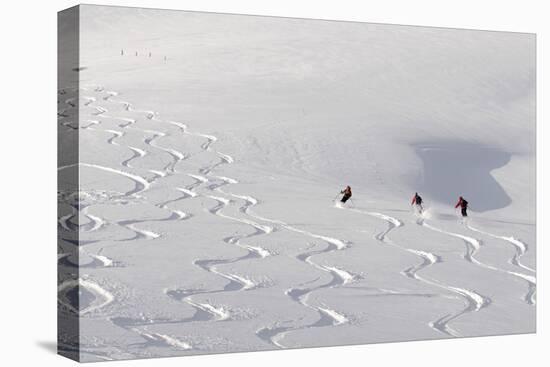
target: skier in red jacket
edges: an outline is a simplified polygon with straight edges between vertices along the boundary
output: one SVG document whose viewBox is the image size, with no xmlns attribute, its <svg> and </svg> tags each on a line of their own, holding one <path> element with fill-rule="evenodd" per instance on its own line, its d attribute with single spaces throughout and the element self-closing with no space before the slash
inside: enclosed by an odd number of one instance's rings
<svg viewBox="0 0 550 367">
<path fill-rule="evenodd" d="M 422 204 L 423 200 L 416 192 L 412 200 L 411 205 L 416 205 L 417 208 L 419 213 L 421 214 L 423 210 Z"/>
<path fill-rule="evenodd" d="M 461 211 L 461 213 L 463 217 L 467 217 L 467 213 L 468 203 L 461 195 L 456 205 L 455 204 L 455 208 L 458 208 L 460 205 Z"/>
</svg>

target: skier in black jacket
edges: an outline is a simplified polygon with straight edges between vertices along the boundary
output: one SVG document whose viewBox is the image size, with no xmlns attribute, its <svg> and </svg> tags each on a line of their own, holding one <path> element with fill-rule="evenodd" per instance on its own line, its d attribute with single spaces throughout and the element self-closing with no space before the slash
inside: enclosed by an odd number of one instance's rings
<svg viewBox="0 0 550 367">
<path fill-rule="evenodd" d="M 422 204 L 423 200 L 416 192 L 412 200 L 411 205 L 416 205 L 420 214 L 422 213 L 423 209 Z"/>
<path fill-rule="evenodd" d="M 343 203 L 346 203 L 347 200 L 351 198 L 352 194 L 351 188 L 352 187 L 348 186 L 343 190 L 342 189 L 341 194 L 343 194 L 343 198 L 342 196 L 341 201 Z"/>
<path fill-rule="evenodd" d="M 467 213 L 468 203 L 461 195 L 456 205 L 455 204 L 455 208 L 458 208 L 460 205 L 461 211 L 461 213 L 463 217 L 467 217 Z"/>
</svg>

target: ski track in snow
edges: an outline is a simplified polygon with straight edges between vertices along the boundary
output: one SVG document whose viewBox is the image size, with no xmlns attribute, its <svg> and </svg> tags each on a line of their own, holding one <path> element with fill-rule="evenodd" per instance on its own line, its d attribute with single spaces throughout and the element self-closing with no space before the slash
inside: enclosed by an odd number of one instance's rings
<svg viewBox="0 0 550 367">
<path fill-rule="evenodd" d="M 497 239 L 502 240 L 511 244 L 516 250 L 515 255 L 509 261 L 510 264 L 517 266 L 521 268 L 530 272 L 535 273 L 535 270 L 521 263 L 521 258 L 528 250 L 528 245 L 520 240 L 515 238 L 511 236 L 506 236 L 498 235 L 481 230 L 471 226 L 469 223 L 466 223 L 466 227 L 472 231 Z"/>
<path fill-rule="evenodd" d="M 111 319 L 113 324 L 134 332 L 145 340 L 144 346 L 159 345 L 184 350 L 193 349 L 191 344 L 168 335 L 140 330 L 135 327 L 167 323 L 212 322 L 232 320 L 232 313 L 226 306 L 210 301 L 197 301 L 193 296 L 200 295 L 204 296 L 227 292 L 251 291 L 264 285 L 244 275 L 231 273 L 220 270 L 223 265 L 254 259 L 263 259 L 275 254 L 259 246 L 243 243 L 251 237 L 268 235 L 277 230 L 285 230 L 303 235 L 315 241 L 322 241 L 326 245 L 320 249 L 311 249 L 296 255 L 296 259 L 330 276 L 330 281 L 317 286 L 308 287 L 304 284 L 286 289 L 285 294 L 294 301 L 318 314 L 320 319 L 310 325 L 290 326 L 270 325 L 256 330 L 256 336 L 265 342 L 280 348 L 286 348 L 284 337 L 294 331 L 318 327 L 345 325 L 351 323 L 347 316 L 324 304 L 316 305 L 309 302 L 310 295 L 317 290 L 346 286 L 362 277 L 340 267 L 315 262 L 311 259 L 316 255 L 345 250 L 353 245 L 348 241 L 307 231 L 288 224 L 280 220 L 266 218 L 256 214 L 252 209 L 260 200 L 250 196 L 231 193 L 226 187 L 240 183 L 234 178 L 214 175 L 215 170 L 222 165 L 232 165 L 235 161 L 230 155 L 214 150 L 214 145 L 218 140 L 217 136 L 189 130 L 186 124 L 174 121 L 161 120 L 155 111 L 135 109 L 131 103 L 113 98 L 118 96 L 117 92 L 107 91 L 104 97 L 83 96 L 84 105 L 95 109 L 94 116 L 82 130 L 101 130 L 102 118 L 108 118 L 124 122 L 118 125 L 123 130 L 106 129 L 102 130 L 112 135 L 106 142 L 112 145 L 126 147 L 133 155 L 120 163 L 120 168 L 108 167 L 91 163 L 77 163 L 81 166 L 93 168 L 125 177 L 134 182 L 135 188 L 123 194 L 130 198 L 144 193 L 157 181 L 171 175 L 184 173 L 195 180 L 193 184 L 173 189 L 182 195 L 154 205 L 171 213 L 165 218 L 138 220 L 125 220 L 113 222 L 134 232 L 134 237 L 120 241 L 129 241 L 138 239 L 153 240 L 160 237 L 160 233 L 136 227 L 136 224 L 158 221 L 191 219 L 193 214 L 170 208 L 169 204 L 182 200 L 200 197 L 214 202 L 215 206 L 207 209 L 210 213 L 224 219 L 249 226 L 253 231 L 246 234 L 223 237 L 223 242 L 246 251 L 244 255 L 226 259 L 194 259 L 193 265 L 224 279 L 228 282 L 222 289 L 166 289 L 165 294 L 172 299 L 187 303 L 195 310 L 194 316 L 180 320 L 133 320 Z M 459 311 L 445 315 L 430 323 L 430 327 L 448 336 L 460 336 L 459 332 L 449 326 L 453 321 L 469 313 L 478 311 L 490 305 L 491 300 L 475 291 L 444 284 L 434 279 L 423 277 L 419 274 L 422 270 L 442 262 L 441 257 L 426 251 L 411 249 L 394 243 L 388 236 L 391 231 L 404 225 L 401 221 L 388 215 L 351 208 L 346 209 L 387 221 L 388 227 L 374 236 L 378 241 L 394 246 L 418 256 L 422 263 L 404 269 L 401 273 L 407 277 L 441 289 L 465 303 L 465 307 Z M 217 157 L 216 161 L 193 172 L 179 172 L 176 166 L 191 155 L 158 143 L 169 134 L 160 131 L 139 127 L 139 119 L 109 114 L 109 110 L 103 106 L 97 105 L 100 100 L 121 104 L 124 111 L 144 114 L 145 119 L 174 126 L 184 134 L 201 140 L 200 147 L 202 152 Z M 529 291 L 525 298 L 526 303 L 535 304 L 536 280 L 534 276 L 502 269 L 478 261 L 475 257 L 481 243 L 474 238 L 441 230 L 421 220 L 418 224 L 435 231 L 463 240 L 468 248 L 464 259 L 482 267 L 509 274 L 525 280 L 529 285 Z M 62 230 L 91 232 L 99 230 L 109 224 L 103 219 L 89 214 L 86 207 L 72 206 L 73 212 L 58 219 Z M 156 150 L 168 155 L 172 161 L 163 167 L 147 170 L 155 176 L 149 179 L 132 172 L 134 162 Z M 113 301 L 114 296 L 94 282 L 84 279 L 62 283 L 59 287 L 60 292 L 72 287 L 81 286 L 99 295 L 104 301 L 79 312 L 88 313 L 102 308 Z M 517 251 L 510 263 L 530 272 L 535 271 L 520 262 L 528 246 L 515 238 L 495 235 L 467 225 L 468 229 L 512 244 Z M 142 142 L 153 149 L 144 149 L 133 146 L 124 146 L 125 129 L 133 129 L 148 134 Z M 68 107 L 59 111 L 58 116 L 61 124 L 71 130 L 78 130 L 70 119 L 70 109 L 76 108 L 75 98 L 68 98 L 63 101 Z M 113 267 L 118 263 L 101 254 L 85 253 L 95 260 L 91 263 L 95 267 Z M 238 202 L 242 203 L 238 209 L 244 216 L 229 216 L 223 211 Z M 79 209 L 89 221 L 79 226 L 70 221 L 78 214 Z M 68 254 L 60 254 L 59 261 L 68 261 Z M 103 87 L 96 87 L 93 92 L 101 93 L 105 91 Z M 60 172 L 78 164 L 59 167 Z"/>
<path fill-rule="evenodd" d="M 175 165 L 179 162 L 188 158 L 185 154 L 174 149 L 160 146 L 155 143 L 155 139 L 165 136 L 162 132 L 140 129 L 144 132 L 153 135 L 144 139 L 144 143 L 169 154 L 172 158 L 173 162 L 160 170 L 151 169 L 150 172 L 155 173 L 155 179 L 147 180 L 140 176 L 125 171 L 103 166 L 88 164 L 80 164 L 123 175 L 133 180 L 137 188 L 125 194 L 129 196 L 139 194 L 149 189 L 156 179 L 165 177 L 169 174 L 176 174 Z M 127 220 L 115 222 L 135 233 L 135 237 L 125 240 L 148 239 L 156 239 L 161 235 L 153 231 L 137 228 L 134 224 L 155 221 L 191 219 L 192 214 L 169 208 L 167 204 L 197 195 L 190 190 L 176 188 L 182 195 L 175 199 L 155 205 L 162 209 L 169 210 L 172 214 L 167 218 L 142 220 Z M 162 341 L 166 344 L 181 349 L 191 349 L 190 345 L 170 336 L 156 333 L 150 334 L 135 329 L 131 329 L 146 340 L 146 344 Z M 125 121 L 125 124 L 119 125 L 122 129 L 132 128 L 138 120 L 123 117 L 106 115 L 107 109 L 97 105 L 95 116 Z M 143 157 L 151 152 L 135 147 L 127 146 L 133 152 L 133 156 L 120 163 L 127 168 L 132 168 L 130 162 L 135 159 Z M 220 315 L 222 309 L 208 304 L 202 304 L 194 303 L 196 307 L 215 315 Z M 121 137 L 125 134 L 115 130 L 105 130 L 114 135 L 106 142 L 113 145 L 120 145 L 114 140 Z M 107 266 L 111 265 L 110 259 L 101 255 L 89 255 L 103 262 Z M 102 99 L 106 100 L 117 93 L 110 91 L 108 96 Z M 130 104 L 122 102 L 125 106 L 125 110 L 130 111 Z M 91 96 L 88 100 L 90 104 L 97 100 Z M 154 119 L 154 113 L 146 115 L 148 119 Z M 225 320 L 225 315 L 217 317 Z M 71 166 L 66 166 L 59 169 L 65 169 Z M 65 224 L 68 219 L 63 218 Z"/>
<path fill-rule="evenodd" d="M 254 233 L 243 236 L 234 236 L 225 238 L 224 242 L 238 246 L 244 249 L 249 253 L 235 259 L 217 260 L 195 260 L 194 263 L 205 270 L 227 279 L 229 283 L 224 287 L 224 291 L 231 290 L 250 290 L 260 286 L 249 279 L 240 275 L 220 272 L 217 266 L 255 258 L 264 258 L 271 255 L 269 251 L 260 247 L 241 244 L 241 240 L 254 236 L 271 233 L 275 228 L 251 220 L 229 216 L 223 213 L 223 209 L 231 205 L 231 200 L 217 195 L 200 195 L 216 201 L 217 205 L 209 209 L 210 212 L 223 218 L 249 225 L 255 229 Z M 210 177 L 213 171 L 220 165 L 234 163 L 234 159 L 229 155 L 219 152 L 214 152 L 219 156 L 220 160 L 214 164 L 200 168 L 198 174 L 187 174 L 195 179 L 195 183 L 187 187 L 188 193 L 193 191 L 203 184 L 211 182 Z M 236 199 L 244 200 L 245 204 L 239 210 L 248 216 L 253 217 L 248 208 L 257 204 L 258 200 L 248 197 L 227 193 L 221 189 L 222 186 L 239 183 L 234 179 L 222 176 L 212 176 L 219 181 L 206 187 L 209 191 L 216 191 L 226 196 L 231 196 Z M 219 140 L 215 136 L 198 132 L 190 132 L 185 124 L 172 121 L 168 122 L 179 128 L 183 133 L 207 139 L 200 147 L 205 152 L 212 152 L 212 144 Z M 284 223 L 283 228 L 325 241 L 338 250 L 346 249 L 350 244 L 344 241 L 316 234 L 298 229 Z M 320 322 L 324 323 L 327 318 L 333 321 L 329 324 L 338 325 L 347 322 L 347 318 L 335 311 L 325 307 L 317 307 L 316 310 L 321 316 Z M 339 268 L 319 265 L 318 268 L 333 275 L 334 279 L 338 279 L 337 283 L 342 285 L 354 280 L 355 276 Z M 198 293 L 192 293 L 186 296 L 183 300 L 196 308 L 206 311 L 204 307 L 200 307 L 192 300 L 191 296 Z M 149 119 L 156 119 L 156 113 L 149 111 Z M 262 222 L 266 219 L 254 217 Z M 277 340 L 277 335 L 272 338 Z M 277 220 L 277 224 L 283 223 Z M 131 104 L 127 104 L 129 109 Z M 201 291 L 200 294 L 207 293 Z"/>
<path fill-rule="evenodd" d="M 133 156 L 125 160 L 121 163 L 122 165 L 128 168 L 132 168 L 130 164 L 131 161 L 135 159 L 143 157 L 148 154 L 148 152 L 144 150 L 134 147 L 129 146 L 128 148 L 134 153 Z"/>
<path fill-rule="evenodd" d="M 153 179 L 148 181 L 148 184 L 142 182 L 145 186 L 142 191 L 131 193 L 127 193 L 127 195 L 136 194 L 144 191 L 159 178 L 163 178 L 170 174 L 176 173 L 175 166 L 177 163 L 188 158 L 185 154 L 174 149 L 162 147 L 155 144 L 155 139 L 166 136 L 165 133 L 148 129 L 139 129 L 135 128 L 153 136 L 147 137 L 143 140 L 145 144 L 158 149 L 167 153 L 172 157 L 173 162 L 160 170 L 150 169 L 149 171 L 155 175 Z M 170 209 L 166 204 L 177 200 L 172 200 L 157 205 L 159 208 L 169 210 L 172 215 L 167 218 L 155 219 L 140 221 L 120 221 L 116 223 L 134 232 L 136 236 L 122 241 L 127 241 L 139 239 L 155 239 L 161 236 L 160 234 L 150 230 L 137 228 L 133 224 L 153 221 L 178 220 L 190 219 L 193 215 L 177 210 Z M 99 112 L 98 117 L 110 118 L 112 119 L 126 121 L 127 123 L 119 126 L 123 128 L 131 128 L 138 120 L 117 116 L 106 115 L 108 109 L 98 106 L 94 106 Z M 135 159 L 143 157 L 151 152 L 132 146 L 126 146 L 133 152 L 133 156 L 121 162 L 121 165 L 127 168 L 132 168 L 130 162 Z M 126 133 L 115 130 L 107 129 L 105 131 L 115 135 L 106 142 L 113 145 L 121 145 L 113 140 L 121 137 Z M 105 101 L 116 95 L 116 92 L 108 92 L 108 96 L 101 98 Z M 89 105 L 98 100 L 93 97 L 88 97 Z M 125 105 L 125 110 L 130 111 L 132 110 L 126 102 L 118 102 Z M 154 115 L 147 111 L 147 119 L 155 119 Z M 147 181 L 143 177 L 143 181 Z"/>
<path fill-rule="evenodd" d="M 178 350 L 187 350 L 194 349 L 191 344 L 178 338 L 166 334 L 149 332 L 148 327 L 152 325 L 169 324 L 179 324 L 193 320 L 153 320 L 143 317 L 136 319 L 124 317 L 113 317 L 109 319 L 114 325 L 138 335 L 143 339 L 143 343 L 137 343 L 129 345 L 125 347 L 125 353 L 134 353 L 135 357 L 146 356 L 140 353 L 150 347 L 160 347 Z M 136 346 L 137 352 L 134 351 Z"/>
<path fill-rule="evenodd" d="M 286 230 L 304 235 L 315 240 L 320 240 L 328 244 L 324 249 L 320 250 L 304 252 L 296 256 L 298 260 L 330 275 L 332 279 L 326 283 L 315 287 L 307 288 L 303 288 L 299 286 L 289 288 L 285 292 L 292 300 L 313 311 L 319 314 L 319 319 L 311 325 L 282 327 L 276 326 L 268 326 L 261 328 L 256 331 L 256 335 L 263 340 L 279 348 L 286 348 L 282 341 L 286 335 L 294 331 L 327 326 L 336 326 L 351 323 L 347 316 L 325 305 L 313 305 L 308 302 L 310 295 L 317 290 L 329 288 L 341 287 L 360 279 L 360 276 L 344 269 L 333 266 L 319 264 L 310 260 L 314 256 L 320 254 L 344 250 L 350 247 L 352 243 L 348 241 L 314 233 L 292 226 L 280 220 L 266 218 L 256 214 L 251 211 L 251 207 L 258 204 L 258 200 L 252 197 L 243 195 L 232 195 L 245 200 L 249 203 L 242 209 L 252 217 L 262 221 L 277 225 Z"/>
<path fill-rule="evenodd" d="M 211 174 L 220 164 L 232 164 L 235 160 L 228 155 L 218 152 L 219 162 L 200 168 L 198 174 L 188 173 L 188 176 L 193 178 L 196 182 L 184 188 L 177 189 L 191 197 L 200 196 L 215 201 L 216 205 L 207 211 L 222 218 L 241 223 L 252 227 L 254 232 L 244 235 L 229 236 L 223 239 L 225 243 L 236 246 L 246 251 L 245 255 L 239 257 L 227 259 L 199 259 L 192 261 L 195 265 L 206 271 L 218 275 L 229 282 L 220 290 L 181 291 L 186 295 L 180 299 L 195 308 L 197 313 L 202 311 L 211 314 L 209 320 L 220 321 L 230 319 L 231 315 L 226 312 L 222 314 L 218 310 L 223 310 L 223 306 L 216 307 L 211 305 L 194 301 L 193 296 L 199 294 L 211 294 L 232 291 L 249 291 L 262 286 L 262 283 L 258 283 L 245 276 L 219 270 L 220 266 L 239 262 L 251 259 L 262 259 L 272 254 L 268 251 L 258 246 L 247 245 L 240 242 L 245 239 L 269 234 L 273 231 L 272 227 L 260 224 L 254 221 L 242 218 L 234 217 L 224 214 L 222 210 L 230 205 L 232 201 L 218 194 L 226 195 L 220 188 L 225 185 L 239 183 L 233 178 L 215 176 Z M 202 144 L 201 147 L 206 153 L 211 151 L 210 145 L 218 139 L 214 136 L 197 133 L 188 133 L 186 125 L 174 122 L 170 123 L 177 126 L 185 133 L 207 138 L 207 143 Z M 195 190 L 204 184 L 211 184 L 204 187 L 210 192 L 217 194 L 203 193 L 199 194 Z M 211 179 L 219 183 L 211 183 Z"/>
<path fill-rule="evenodd" d="M 282 342 L 285 336 L 295 331 L 328 326 L 336 326 L 350 323 L 348 317 L 324 304 L 316 305 L 309 302 L 310 295 L 316 291 L 344 286 L 355 281 L 361 277 L 338 267 L 318 264 L 310 259 L 316 255 L 342 250 L 331 243 L 327 243 L 326 247 L 320 250 L 304 252 L 296 256 L 297 259 L 321 271 L 329 274 L 331 278 L 328 282 L 314 287 L 303 287 L 303 285 L 289 288 L 285 292 L 292 300 L 319 314 L 319 319 L 311 324 L 302 326 L 282 327 L 271 327 L 269 326 L 258 329 L 256 333 L 261 339 L 279 348 L 287 348 L 287 346 Z"/>
<path fill-rule="evenodd" d="M 425 251 L 408 248 L 397 244 L 388 237 L 388 233 L 393 230 L 404 226 L 403 222 L 398 219 L 382 213 L 367 211 L 354 208 L 345 208 L 337 204 L 336 208 L 348 210 L 384 220 L 388 224 L 387 228 L 373 237 L 384 244 L 388 244 L 415 255 L 422 259 L 422 263 L 405 269 L 400 273 L 405 276 L 414 279 L 429 285 L 434 286 L 447 291 L 465 302 L 465 308 L 455 313 L 448 314 L 434 321 L 429 323 L 430 327 L 448 336 L 457 337 L 461 336 L 459 332 L 450 327 L 451 322 L 471 312 L 476 312 L 490 305 L 491 301 L 490 299 L 472 290 L 448 285 L 436 280 L 420 276 L 418 273 L 422 270 L 426 268 L 442 262 L 441 257 L 433 253 Z"/>
<path fill-rule="evenodd" d="M 179 350 L 188 350 L 193 348 L 189 343 L 182 341 L 176 338 L 165 334 L 157 333 L 150 333 L 137 329 L 131 329 L 137 333 L 147 341 L 142 345 L 142 349 L 145 349 L 150 346 L 162 346 L 173 347 Z"/>
<path fill-rule="evenodd" d="M 125 133 L 116 130 L 106 129 L 105 131 L 113 134 L 113 137 L 107 140 L 109 141 L 106 141 L 110 144 L 118 146 L 119 144 L 114 141 L 114 140 L 123 136 L 124 134 Z"/>
<path fill-rule="evenodd" d="M 134 119 L 130 119 L 116 116 L 107 115 L 108 110 L 103 107 L 97 106 L 95 107 L 99 112 L 95 114 L 108 118 L 113 118 L 113 119 L 126 121 L 126 123 L 118 126 L 125 128 L 133 128 L 154 135 L 151 137 L 144 139 L 144 143 L 156 149 L 158 149 L 170 155 L 172 162 L 162 169 L 162 170 L 173 174 L 176 173 L 175 167 L 179 162 L 189 158 L 189 156 L 175 149 L 165 147 L 158 145 L 155 141 L 159 138 L 167 136 L 165 133 L 148 129 L 143 129 L 135 128 L 134 126 L 138 122 Z M 141 112 L 145 113 L 147 119 L 160 122 L 164 122 L 156 118 L 156 114 L 154 111 L 140 110 L 133 109 L 130 103 L 123 101 L 118 101 L 114 102 L 123 104 L 126 111 Z M 112 100 L 112 97 L 119 94 L 115 92 L 107 92 L 107 96 L 102 98 L 105 101 Z M 132 150 L 135 152 L 136 147 Z"/>
<path fill-rule="evenodd" d="M 234 236 L 225 238 L 224 242 L 246 249 L 247 255 L 236 259 L 220 260 L 195 260 L 193 263 L 207 271 L 218 275 L 228 280 L 229 284 L 222 290 L 216 291 L 203 291 L 193 292 L 180 299 L 195 308 L 197 313 L 210 315 L 209 320 L 221 321 L 229 319 L 230 315 L 223 310 L 223 306 L 216 306 L 206 303 L 195 302 L 191 297 L 191 295 L 221 292 L 231 290 L 249 290 L 261 286 L 242 275 L 223 273 L 216 268 L 220 265 L 235 262 L 251 258 L 264 258 L 272 254 L 261 247 L 240 244 L 242 239 L 258 235 L 271 233 L 272 228 L 247 219 L 231 217 L 222 213 L 222 209 L 230 204 L 230 200 L 212 195 L 198 194 L 194 190 L 204 183 L 210 182 L 209 176 L 213 170 L 220 165 L 233 163 L 234 159 L 229 155 L 219 152 L 215 152 L 219 159 L 218 163 L 198 169 L 200 174 L 187 173 L 189 176 L 195 179 L 196 183 L 184 188 L 175 188 L 184 195 L 174 199 L 157 204 L 157 206 L 171 211 L 172 216 L 164 220 L 174 219 L 178 220 L 191 218 L 193 215 L 180 211 L 171 209 L 166 205 L 179 200 L 200 196 L 216 200 L 218 205 L 210 210 L 210 212 L 223 218 L 233 220 L 253 227 L 256 232 L 243 236 Z M 137 119 L 127 119 L 128 123 L 119 127 L 137 129 L 153 136 L 145 138 L 144 143 L 167 153 L 172 157 L 173 162 L 160 170 L 150 169 L 149 171 L 155 175 L 155 180 L 176 173 L 175 165 L 190 156 L 177 150 L 159 145 L 155 141 L 167 135 L 165 133 L 149 129 L 140 129 L 136 127 Z M 186 134 L 206 139 L 201 145 L 201 149 L 206 152 L 211 152 L 211 145 L 218 140 L 216 136 L 200 133 L 192 133 L 188 131 L 186 125 L 175 122 L 169 122 Z M 157 233 L 136 228 L 134 224 L 142 221 L 129 220 L 127 221 L 119 221 L 118 224 L 134 231 L 136 235 L 131 240 L 142 238 L 153 239 L 159 237 Z M 157 113 L 153 111 L 134 109 L 130 103 L 123 101 L 115 101 L 124 105 L 124 110 L 145 113 L 147 119 L 161 122 L 165 122 L 157 118 Z M 128 147 L 134 155 L 120 164 L 127 168 L 131 168 L 130 162 L 151 152 L 134 147 Z M 215 180 L 220 181 L 207 187 L 211 191 L 217 190 L 224 185 L 237 183 L 238 181 L 229 177 L 215 176 Z M 97 105 L 95 116 L 124 120 L 120 117 L 107 115 L 108 109 Z M 102 97 L 105 101 L 109 100 L 114 101 L 112 97 L 117 96 L 117 92 L 108 92 L 108 96 Z M 118 145 L 114 140 L 122 135 L 117 134 L 107 142 Z M 140 192 L 144 191 L 150 186 L 146 186 Z M 171 293 L 173 299 L 176 293 Z M 114 134 L 112 130 L 107 132 Z"/>
<path fill-rule="evenodd" d="M 89 220 L 89 222 L 80 225 L 79 230 L 81 232 L 90 232 L 99 230 L 101 228 L 106 225 L 106 222 L 101 218 L 88 213 L 88 210 L 89 206 L 80 205 L 81 211 L 81 213 L 85 215 Z"/>
<path fill-rule="evenodd" d="M 109 167 L 102 166 L 100 165 L 81 162 L 72 164 L 59 167 L 58 171 L 78 166 L 88 167 L 93 168 L 112 173 L 123 176 L 132 180 L 135 184 L 135 188 L 132 190 L 125 193 L 126 196 L 130 196 L 141 193 L 149 188 L 150 182 L 144 178 L 140 176 L 121 170 Z"/>
<path fill-rule="evenodd" d="M 308 303 L 309 296 L 314 292 L 320 289 L 340 287 L 361 279 L 361 276 L 341 268 L 334 266 L 319 264 L 311 260 L 312 257 L 319 254 L 328 253 L 345 250 L 351 246 L 351 242 L 344 240 L 310 232 L 290 225 L 281 220 L 266 218 L 255 213 L 250 209 L 258 204 L 258 200 L 250 196 L 230 194 L 233 196 L 244 199 L 250 203 L 242 209 L 248 214 L 256 219 L 277 225 L 286 230 L 304 235 L 315 240 L 321 240 L 327 244 L 323 250 L 307 251 L 297 255 L 297 259 L 321 271 L 329 274 L 332 279 L 328 282 L 319 286 L 310 288 L 291 287 L 285 291 L 285 294 L 295 301 L 319 314 L 319 320 L 312 324 L 298 327 L 293 327 L 267 326 L 259 329 L 256 333 L 263 340 L 279 348 L 286 348 L 282 341 L 286 335 L 293 331 L 326 326 L 336 326 L 351 323 L 347 316 L 325 305 L 319 306 L 312 305 Z"/>
<path fill-rule="evenodd" d="M 528 286 L 528 292 L 523 298 L 526 303 L 533 305 L 536 303 L 535 297 L 536 295 L 536 279 L 534 276 L 504 269 L 479 261 L 475 256 L 480 249 L 482 244 L 480 240 L 471 237 L 456 233 L 440 229 L 429 224 L 423 219 L 419 224 L 433 231 L 447 235 L 456 238 L 461 239 L 466 245 L 466 253 L 462 256 L 465 260 L 486 269 L 503 273 L 519 278 L 526 282 Z M 467 224 L 466 227 L 471 229 Z"/>
<path fill-rule="evenodd" d="M 60 218 L 59 223 L 62 228 L 67 231 L 71 231 L 90 232 L 98 230 L 106 224 L 105 220 L 87 213 L 88 206 L 84 205 L 71 205 L 73 212 Z M 129 197 L 144 193 L 154 181 L 147 180 L 143 177 L 124 170 L 95 164 L 79 162 L 81 163 L 62 166 L 57 169 L 60 171 L 77 166 L 90 167 L 123 176 L 132 180 L 135 184 L 135 188 L 123 195 Z M 138 228 L 134 226 L 136 223 L 147 222 L 150 220 L 137 221 L 139 220 L 130 220 L 124 221 L 114 222 L 129 229 L 136 234 L 132 239 L 137 239 L 141 238 L 152 239 L 158 238 L 161 235 L 153 231 Z M 89 264 L 83 265 L 83 267 L 109 267 L 116 266 L 116 262 L 103 255 L 86 253 L 82 247 L 80 250 L 84 255 L 92 258 L 93 262 Z M 95 106 L 97 119 L 103 117 L 116 119 L 128 122 L 120 127 L 127 128 L 137 122 L 135 119 L 105 115 L 109 111 L 105 108 L 100 106 Z M 158 206 L 171 211 L 172 215 L 168 218 L 154 219 L 152 221 L 174 220 L 187 219 L 192 215 L 176 210 L 170 210 L 164 203 Z M 135 154 L 131 158 L 121 163 L 121 165 L 127 168 L 131 168 L 129 162 L 134 159 L 145 156 L 148 152 L 135 147 L 127 147 Z M 121 146 L 115 139 L 123 137 L 125 133 L 117 130 L 105 129 L 105 132 L 112 134 L 112 137 L 107 140 L 107 144 Z M 177 161 L 185 159 L 184 155 L 172 149 L 164 149 L 153 144 L 152 139 L 145 142 L 169 153 Z M 85 217 L 89 219 L 89 222 L 79 226 L 72 223 L 71 220 L 78 214 L 79 210 Z M 88 120 L 89 124 L 83 129 L 94 130 L 90 126 L 102 124 L 100 120 Z M 60 256 L 59 260 L 69 266 L 73 266 L 78 265 L 68 262 L 68 255 L 64 256 Z M 91 105 L 98 100 L 94 97 L 82 97 L 87 101 L 85 105 Z M 80 286 L 95 287 L 89 286 L 87 282 L 80 282 Z M 71 108 L 77 106 L 71 104 Z M 87 241 L 93 243 L 98 241 Z"/>
<path fill-rule="evenodd" d="M 244 258 L 253 257 L 264 258 L 271 255 L 270 252 L 260 247 L 241 244 L 241 240 L 255 236 L 270 234 L 275 228 L 266 225 L 260 224 L 252 220 L 229 216 L 223 213 L 221 210 L 230 205 L 231 201 L 223 197 L 212 195 L 202 195 L 215 201 L 219 204 L 208 211 L 223 218 L 251 226 L 255 231 L 249 235 L 228 237 L 224 241 L 240 247 L 248 251 Z M 217 192 L 227 196 L 231 196 L 231 194 L 225 193 L 221 188 L 222 186 L 239 183 L 238 181 L 232 178 L 221 176 L 214 176 L 211 174 L 217 166 L 224 164 L 231 164 L 235 161 L 232 157 L 224 153 L 216 152 L 220 159 L 220 161 L 211 165 L 199 169 L 199 172 L 206 176 L 189 174 L 193 178 L 197 181 L 197 185 L 209 183 L 211 177 L 218 182 L 207 186 L 208 190 Z M 200 146 L 206 151 L 211 151 L 210 144 L 218 140 L 215 136 L 198 133 L 189 133 L 184 124 L 171 122 L 182 129 L 189 134 L 207 138 L 209 144 Z M 239 210 L 248 216 L 246 209 L 250 203 L 244 198 L 233 196 L 246 202 Z"/>
</svg>

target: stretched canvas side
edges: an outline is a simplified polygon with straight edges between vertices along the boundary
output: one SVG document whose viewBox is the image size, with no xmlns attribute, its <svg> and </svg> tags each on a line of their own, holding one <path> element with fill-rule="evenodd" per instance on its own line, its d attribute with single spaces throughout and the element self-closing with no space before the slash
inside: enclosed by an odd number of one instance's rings
<svg viewBox="0 0 550 367">
<path fill-rule="evenodd" d="M 58 155 L 57 168 L 58 230 L 57 234 L 58 284 L 58 312 L 57 316 L 58 332 L 58 354 L 79 361 L 80 336 L 79 317 L 80 301 L 79 288 L 79 203 L 78 199 L 79 185 L 79 81 L 78 70 L 79 66 L 80 8 L 76 6 L 65 10 L 58 13 L 58 50 L 57 121 Z"/>
</svg>

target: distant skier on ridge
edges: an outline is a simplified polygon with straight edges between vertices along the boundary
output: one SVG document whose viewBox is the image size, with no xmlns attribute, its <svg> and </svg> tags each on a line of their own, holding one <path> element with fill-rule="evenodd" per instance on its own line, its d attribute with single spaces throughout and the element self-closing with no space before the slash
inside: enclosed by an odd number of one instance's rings
<svg viewBox="0 0 550 367">
<path fill-rule="evenodd" d="M 468 201 L 467 201 L 461 196 L 460 196 L 458 201 L 456 205 L 455 204 L 455 209 L 459 207 L 461 208 L 461 213 L 463 217 L 467 217 L 467 215 Z"/>
<path fill-rule="evenodd" d="M 350 186 L 346 186 L 346 188 L 340 192 L 343 196 L 341 199 L 341 201 L 342 203 L 346 203 L 347 200 L 351 198 L 352 194 L 351 188 Z"/>
<path fill-rule="evenodd" d="M 422 197 L 419 196 L 417 191 L 412 199 L 411 206 L 414 205 L 415 205 L 418 210 L 419 214 L 422 214 L 423 210 L 422 204 L 423 200 Z"/>
</svg>

